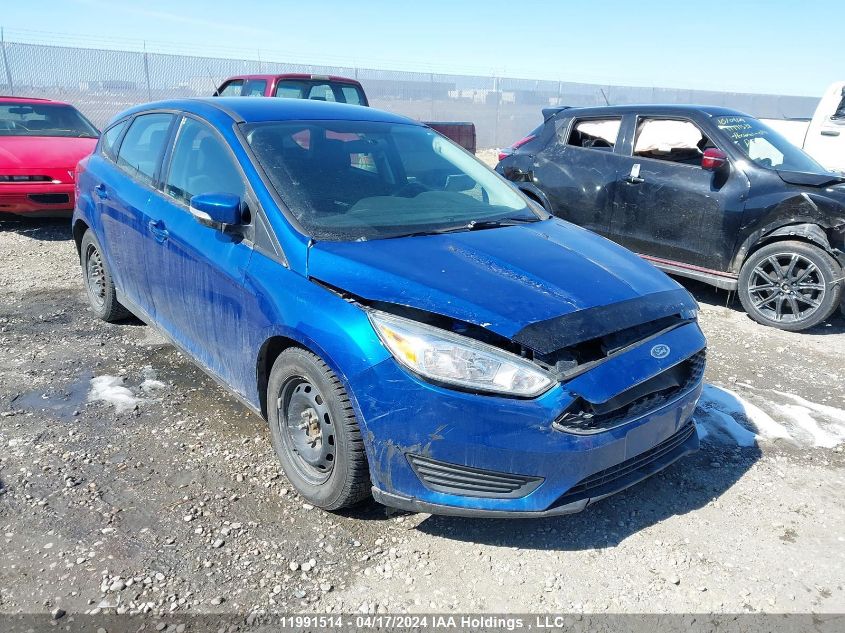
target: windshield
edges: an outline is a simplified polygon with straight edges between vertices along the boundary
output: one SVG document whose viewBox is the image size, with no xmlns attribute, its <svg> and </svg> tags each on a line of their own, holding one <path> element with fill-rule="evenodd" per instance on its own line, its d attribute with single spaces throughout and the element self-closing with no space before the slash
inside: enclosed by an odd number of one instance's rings
<svg viewBox="0 0 845 633">
<path fill-rule="evenodd" d="M 8 102 L 0 102 L 0 136 L 37 136 L 60 137 L 79 137 L 96 138 L 100 135 L 95 127 L 89 122 L 74 108 L 68 105 L 48 104 L 31 104 Z"/>
<path fill-rule="evenodd" d="M 310 234 L 317 239 L 343 241 L 384 238 L 419 233 L 472 229 L 469 225 L 502 221 L 535 221 L 539 218 L 514 189 L 482 163 L 451 142 L 425 126 L 363 121 L 286 121 L 243 125 L 247 140 L 282 200 Z"/>
<path fill-rule="evenodd" d="M 722 116 L 714 118 L 714 123 L 741 152 L 759 166 L 771 169 L 812 173 L 827 173 L 827 170 L 809 156 L 778 133 L 758 120 L 750 117 L 740 116 Z"/>
</svg>

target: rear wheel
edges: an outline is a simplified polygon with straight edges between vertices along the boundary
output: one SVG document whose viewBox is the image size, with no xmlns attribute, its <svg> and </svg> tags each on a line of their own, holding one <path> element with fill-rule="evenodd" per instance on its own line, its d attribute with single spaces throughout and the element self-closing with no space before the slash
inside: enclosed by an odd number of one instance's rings
<svg viewBox="0 0 845 633">
<path fill-rule="evenodd" d="M 130 316 L 130 312 L 118 302 L 112 276 L 102 252 L 101 246 L 90 229 L 84 233 L 81 243 L 80 256 L 84 282 L 91 307 L 96 316 L 105 321 L 110 322 L 123 320 Z"/>
<path fill-rule="evenodd" d="M 349 398 L 340 380 L 318 356 L 300 348 L 289 348 L 282 352 L 273 365 L 268 386 L 268 415 L 273 445 L 286 475 L 298 492 L 311 503 L 327 510 L 333 510 L 352 505 L 370 497 L 370 477 L 361 433 Z"/>
<path fill-rule="evenodd" d="M 739 295 L 743 306 L 751 317 L 759 323 L 790 331 L 800 331 L 818 324 L 829 318 L 839 305 L 842 294 L 842 270 L 834 259 L 822 249 L 803 242 L 783 241 L 765 246 L 752 254 L 742 267 L 739 278 Z"/>
</svg>

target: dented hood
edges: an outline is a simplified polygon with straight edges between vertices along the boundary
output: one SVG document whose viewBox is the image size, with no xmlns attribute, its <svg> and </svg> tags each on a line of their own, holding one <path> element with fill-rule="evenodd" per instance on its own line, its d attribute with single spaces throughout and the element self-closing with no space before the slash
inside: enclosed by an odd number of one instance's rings
<svg viewBox="0 0 845 633">
<path fill-rule="evenodd" d="M 323 242 L 312 245 L 308 267 L 310 277 L 365 299 L 409 306 L 485 327 L 501 335 L 520 341 L 535 349 L 556 346 L 571 339 L 581 340 L 671 314 L 696 305 L 692 297 L 670 278 L 629 251 L 590 232 L 559 220 L 554 219 L 525 225 L 436 235 L 356 242 Z"/>
</svg>

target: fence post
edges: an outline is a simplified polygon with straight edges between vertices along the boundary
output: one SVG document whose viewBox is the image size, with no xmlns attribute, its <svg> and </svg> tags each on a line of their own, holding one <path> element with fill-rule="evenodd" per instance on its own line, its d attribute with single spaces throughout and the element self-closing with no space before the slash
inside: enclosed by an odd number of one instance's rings
<svg viewBox="0 0 845 633">
<path fill-rule="evenodd" d="M 434 74 L 430 72 L 430 117 L 433 121 L 435 117 L 434 110 Z"/>
<path fill-rule="evenodd" d="M 2 26 L 0 28 L 0 48 L 2 48 L 2 55 L 5 71 L 7 82 L 8 83 L 10 96 L 15 94 L 12 78 L 8 61 L 7 56 L 4 34 Z"/>
<path fill-rule="evenodd" d="M 500 79 L 497 77 L 493 77 L 494 94 L 496 99 L 496 112 L 494 132 L 494 147 L 498 148 L 501 147 L 499 139 L 500 108 L 501 102 L 501 90 Z"/>
<path fill-rule="evenodd" d="M 143 54 L 144 70 L 146 82 L 148 97 L 148 101 L 152 101 L 151 88 L 149 69 L 148 60 L 148 56 L 146 50 L 146 44 L 144 40 L 143 47 L 144 51 Z"/>
</svg>

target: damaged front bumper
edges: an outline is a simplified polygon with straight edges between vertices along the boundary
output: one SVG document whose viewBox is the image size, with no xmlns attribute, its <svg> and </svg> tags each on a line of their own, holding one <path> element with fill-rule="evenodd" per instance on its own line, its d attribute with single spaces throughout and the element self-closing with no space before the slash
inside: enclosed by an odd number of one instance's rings
<svg viewBox="0 0 845 633">
<path fill-rule="evenodd" d="M 553 424 L 578 397 L 600 402 L 696 355 L 706 344 L 696 323 L 690 323 L 613 359 L 535 399 L 519 399 L 460 392 L 429 384 L 400 368 L 391 358 L 358 376 L 352 388 L 357 398 L 369 457 L 374 497 L 383 504 L 407 510 L 467 516 L 507 517 L 537 517 L 578 512 L 598 500 L 633 485 L 698 448 L 698 439 L 691 418 L 702 388 L 701 377 L 652 409 L 641 411 L 608 430 L 589 434 L 561 431 Z M 656 342 L 672 350 L 665 358 L 657 360 L 648 353 Z"/>
</svg>

